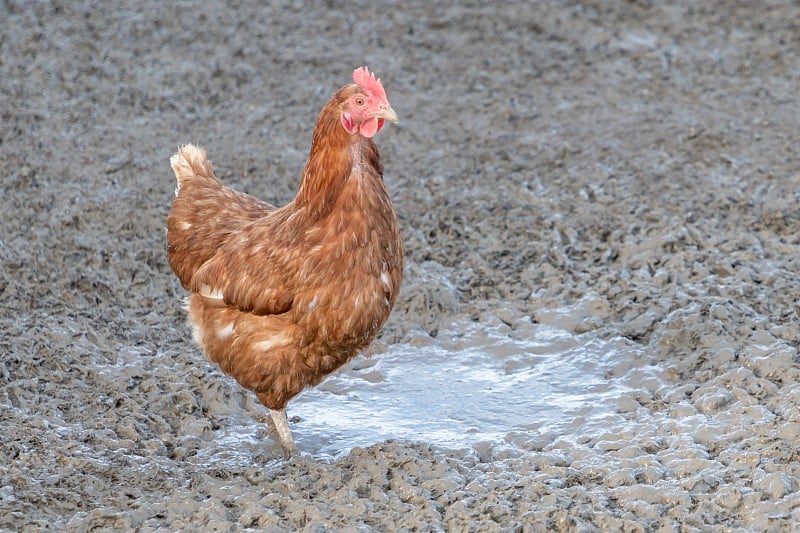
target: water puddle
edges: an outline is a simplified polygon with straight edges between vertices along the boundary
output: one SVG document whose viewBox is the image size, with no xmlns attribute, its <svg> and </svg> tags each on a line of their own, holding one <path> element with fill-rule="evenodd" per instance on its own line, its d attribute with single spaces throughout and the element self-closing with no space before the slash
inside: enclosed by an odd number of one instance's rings
<svg viewBox="0 0 800 533">
<path fill-rule="evenodd" d="M 292 424 L 293 433 L 300 448 L 322 456 L 338 456 L 357 446 L 363 447 L 391 438 L 417 440 L 450 448 L 468 447 L 480 441 L 503 441 L 513 431 L 563 434 L 578 429 L 576 425 L 602 427 L 602 419 L 615 413 L 615 399 L 631 388 L 630 371 L 646 364 L 642 347 L 624 338 L 604 338 L 593 332 L 576 335 L 549 325 L 526 323 L 510 328 L 469 322 L 458 324 L 422 345 L 395 344 L 367 359 L 361 358 L 343 368 L 316 388 L 306 390 L 288 404 L 289 417 L 299 417 L 300 421 Z"/>
</svg>

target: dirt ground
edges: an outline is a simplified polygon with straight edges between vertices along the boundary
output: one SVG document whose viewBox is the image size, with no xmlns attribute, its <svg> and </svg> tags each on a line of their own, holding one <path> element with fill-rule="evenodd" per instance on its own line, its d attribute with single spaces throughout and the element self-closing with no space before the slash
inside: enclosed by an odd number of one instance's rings
<svg viewBox="0 0 800 533">
<path fill-rule="evenodd" d="M 795 2 L 544 1 L 440 7 L 431 2 L 112 2 L 0 1 L 0 184 L 0 529 L 15 531 L 159 530 L 379 531 L 593 531 L 787 530 L 800 521 L 800 384 L 798 306 L 800 151 L 800 6 Z M 550 324 L 576 335 L 628 339 L 647 353 L 647 370 L 618 404 L 608 428 L 543 435 L 532 426 L 501 441 L 453 450 L 430 443 L 422 431 L 416 440 L 385 439 L 326 461 L 306 452 L 285 463 L 265 432 L 254 444 L 224 437 L 233 424 L 259 426 L 259 407 L 204 360 L 191 341 L 180 304 L 183 292 L 165 262 L 164 223 L 175 185 L 167 160 L 182 142 L 202 143 L 227 183 L 277 204 L 293 196 L 317 113 L 332 93 L 363 63 L 379 74 L 401 122 L 376 136 L 407 247 L 407 282 L 380 340 L 383 352 L 462 323 Z"/>
</svg>

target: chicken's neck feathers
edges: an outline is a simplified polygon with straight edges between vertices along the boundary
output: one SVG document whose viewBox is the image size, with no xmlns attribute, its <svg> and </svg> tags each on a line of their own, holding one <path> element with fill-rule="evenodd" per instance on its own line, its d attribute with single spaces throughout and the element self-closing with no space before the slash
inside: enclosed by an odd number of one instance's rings
<svg viewBox="0 0 800 533">
<path fill-rule="evenodd" d="M 346 183 L 352 176 L 361 177 L 374 172 L 378 177 L 382 177 L 382 168 L 377 148 L 372 140 L 357 134 L 349 134 L 340 124 L 338 107 L 333 99 L 322 111 L 315 127 L 309 157 L 304 168 L 295 200 L 295 206 L 304 208 L 314 217 L 322 217 L 330 212 Z"/>
</svg>

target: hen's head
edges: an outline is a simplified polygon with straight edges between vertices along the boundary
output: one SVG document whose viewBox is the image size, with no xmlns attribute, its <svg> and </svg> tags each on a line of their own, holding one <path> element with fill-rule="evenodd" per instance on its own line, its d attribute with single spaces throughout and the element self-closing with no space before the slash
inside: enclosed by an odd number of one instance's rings
<svg viewBox="0 0 800 533">
<path fill-rule="evenodd" d="M 340 121 L 343 127 L 350 134 L 360 133 L 363 137 L 372 138 L 382 127 L 386 119 L 396 123 L 399 119 L 389 103 L 384 89 L 380 81 L 365 67 L 360 67 L 353 71 L 354 85 L 347 86 L 350 90 L 345 92 L 346 98 L 342 105 Z"/>
</svg>

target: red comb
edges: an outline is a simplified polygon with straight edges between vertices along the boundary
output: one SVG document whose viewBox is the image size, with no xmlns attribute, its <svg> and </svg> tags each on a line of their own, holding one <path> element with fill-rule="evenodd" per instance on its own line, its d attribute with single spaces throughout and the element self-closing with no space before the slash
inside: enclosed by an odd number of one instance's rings
<svg viewBox="0 0 800 533">
<path fill-rule="evenodd" d="M 370 72 L 367 67 L 359 67 L 353 71 L 353 81 L 374 97 L 387 101 L 386 93 L 379 79 L 376 78 L 373 73 Z"/>
</svg>

